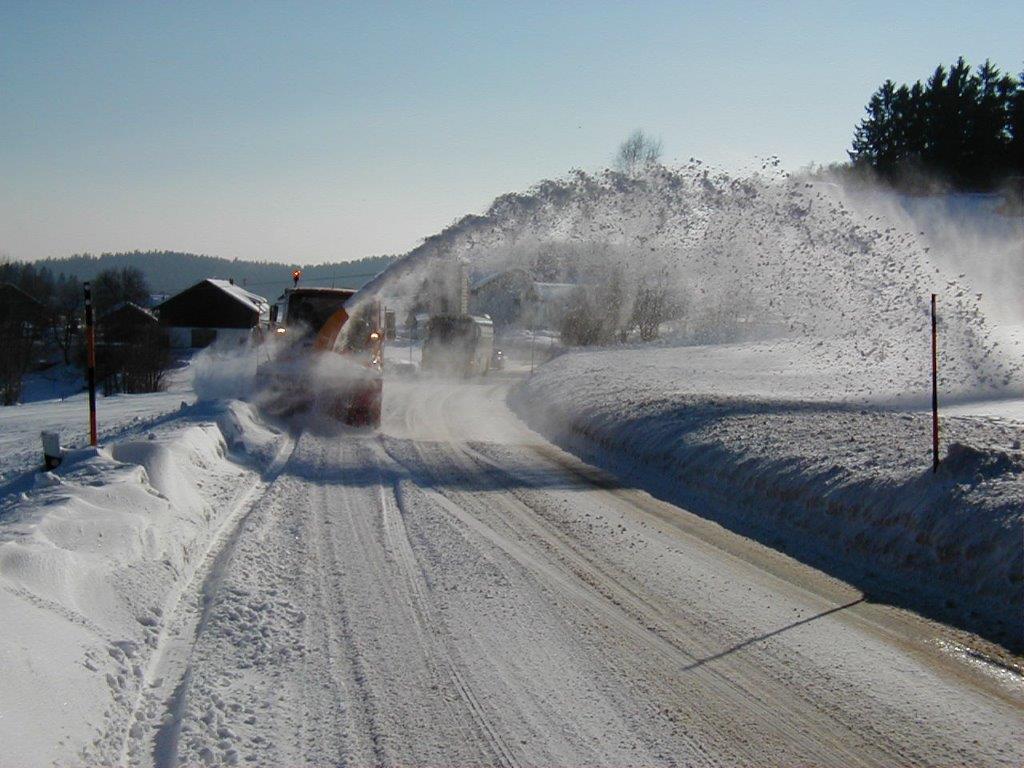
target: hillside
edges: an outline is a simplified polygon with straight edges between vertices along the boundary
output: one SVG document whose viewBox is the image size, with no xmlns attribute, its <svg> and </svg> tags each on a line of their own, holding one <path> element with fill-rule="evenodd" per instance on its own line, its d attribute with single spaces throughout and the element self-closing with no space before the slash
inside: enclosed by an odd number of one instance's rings
<svg viewBox="0 0 1024 768">
<path fill-rule="evenodd" d="M 60 258 L 50 258 L 35 262 L 37 269 L 47 268 L 56 275 L 61 273 L 84 280 L 90 279 L 104 269 L 136 266 L 144 272 L 153 290 L 159 293 L 175 293 L 207 277 L 233 278 L 236 282 L 267 296 L 289 285 L 293 264 L 248 261 L 169 251 L 108 253 L 97 256 L 86 254 Z M 320 284 L 350 287 L 359 287 L 395 260 L 394 256 L 373 256 L 349 262 L 337 262 L 303 266 L 304 281 L 310 284 Z"/>
</svg>

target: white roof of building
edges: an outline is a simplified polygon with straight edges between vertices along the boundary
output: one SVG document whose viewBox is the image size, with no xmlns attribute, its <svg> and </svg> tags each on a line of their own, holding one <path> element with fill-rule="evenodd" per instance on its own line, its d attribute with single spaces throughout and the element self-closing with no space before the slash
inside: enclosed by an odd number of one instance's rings
<svg viewBox="0 0 1024 768">
<path fill-rule="evenodd" d="M 205 281 L 212 284 L 261 315 L 269 313 L 270 302 L 265 298 L 249 291 L 227 280 L 215 278 L 209 278 Z"/>
<path fill-rule="evenodd" d="M 474 292 L 500 278 L 514 274 L 524 277 L 532 286 L 536 293 L 538 298 L 543 301 L 566 299 L 579 286 L 571 283 L 557 283 L 533 281 L 526 270 L 519 268 L 512 269 L 487 274 L 479 278 L 470 285 L 470 290 Z"/>
<path fill-rule="evenodd" d="M 537 293 L 538 298 L 543 301 L 548 301 L 568 298 L 579 286 L 569 283 L 558 283 L 534 282 L 534 288 Z"/>
<path fill-rule="evenodd" d="M 530 280 L 529 274 L 525 269 L 515 267 L 507 270 L 488 273 L 481 276 L 474 280 L 469 286 L 470 291 L 475 291 L 498 279 L 509 275 L 516 274 L 526 278 L 526 280 Z"/>
</svg>

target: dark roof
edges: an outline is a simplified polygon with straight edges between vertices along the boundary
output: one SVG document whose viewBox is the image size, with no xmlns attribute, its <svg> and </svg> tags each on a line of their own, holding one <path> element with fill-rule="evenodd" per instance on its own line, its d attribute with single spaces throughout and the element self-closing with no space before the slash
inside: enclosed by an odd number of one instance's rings
<svg viewBox="0 0 1024 768">
<path fill-rule="evenodd" d="M 154 313 L 132 302 L 121 302 L 100 317 L 98 322 L 107 324 L 122 323 L 129 323 L 138 324 L 145 323 L 158 324 L 159 320 Z"/>
<path fill-rule="evenodd" d="M 40 319 L 45 312 L 45 305 L 18 287 L 10 283 L 1 283 L 0 288 L 0 321 L 18 320 L 23 321 L 28 320 L 32 321 Z"/>
</svg>

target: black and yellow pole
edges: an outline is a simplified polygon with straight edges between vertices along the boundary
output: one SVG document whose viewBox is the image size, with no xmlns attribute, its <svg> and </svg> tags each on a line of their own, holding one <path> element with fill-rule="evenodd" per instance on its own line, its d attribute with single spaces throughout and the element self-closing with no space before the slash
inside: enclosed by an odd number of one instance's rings
<svg viewBox="0 0 1024 768">
<path fill-rule="evenodd" d="M 95 339 L 94 316 L 90 282 L 84 282 L 87 358 L 87 377 L 89 397 L 90 446 L 98 446 L 98 440 L 96 410 L 95 367 L 96 363 L 95 350 Z"/>
</svg>

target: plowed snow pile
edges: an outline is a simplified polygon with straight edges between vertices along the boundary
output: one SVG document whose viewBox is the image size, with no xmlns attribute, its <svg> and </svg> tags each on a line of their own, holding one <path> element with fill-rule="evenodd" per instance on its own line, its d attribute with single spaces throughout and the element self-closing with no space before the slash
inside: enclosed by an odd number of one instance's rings
<svg viewBox="0 0 1024 768">
<path fill-rule="evenodd" d="M 108 721 L 124 723 L 147 684 L 147 665 L 166 624 L 165 613 L 201 563 L 210 544 L 237 505 L 240 493 L 256 484 L 259 476 L 227 459 L 229 451 L 250 456 L 260 465 L 269 460 L 281 443 L 279 435 L 259 424 L 247 404 L 233 402 L 184 408 L 178 418 L 104 447 L 73 450 L 55 471 L 28 475 L 5 488 L 0 504 L 0 612 L 9 631 L 0 634 L 3 683 L 0 688 L 0 742 L 10 765 L 96 763 L 96 754 L 117 753 L 119 746 L 95 741 Z"/>
</svg>

